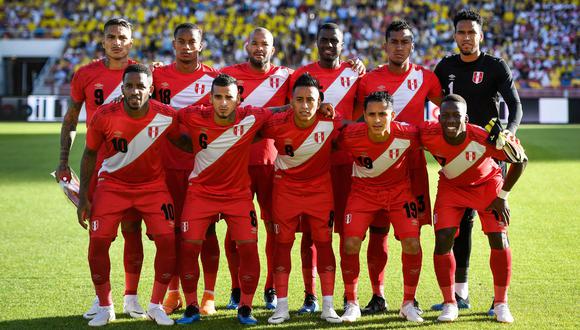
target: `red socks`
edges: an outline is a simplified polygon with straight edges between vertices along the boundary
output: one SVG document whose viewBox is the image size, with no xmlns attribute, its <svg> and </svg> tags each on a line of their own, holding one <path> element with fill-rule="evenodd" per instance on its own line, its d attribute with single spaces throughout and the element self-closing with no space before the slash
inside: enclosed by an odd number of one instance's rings
<svg viewBox="0 0 580 330">
<path fill-rule="evenodd" d="M 345 253 L 341 258 L 341 263 L 342 275 L 344 283 L 345 289 L 345 293 L 347 301 L 350 302 L 356 301 L 357 297 L 358 278 L 359 276 L 360 270 L 359 253 L 351 255 Z"/>
<path fill-rule="evenodd" d="M 138 290 L 138 286 L 144 257 L 141 230 L 139 230 L 132 232 L 121 231 L 124 238 L 124 258 L 125 280 L 125 295 L 136 295 Z"/>
<path fill-rule="evenodd" d="M 417 287 L 419 280 L 421 270 L 422 262 L 422 252 L 423 251 L 419 250 L 418 254 L 414 255 L 402 253 L 402 266 L 404 282 L 404 296 L 403 301 L 414 301 Z"/>
<path fill-rule="evenodd" d="M 310 233 L 303 233 L 301 243 L 301 250 L 302 272 L 305 289 L 306 293 L 315 295 L 316 289 L 316 272 L 317 264 L 316 266 L 317 254 L 316 248 L 313 242 Z"/>
<path fill-rule="evenodd" d="M 237 245 L 240 260 L 244 260 L 239 269 L 239 281 L 241 289 L 240 307 L 243 306 L 247 306 L 251 307 L 254 295 L 258 284 L 260 272 L 260 264 L 257 245 L 257 241 L 252 243 L 245 243 Z"/>
<path fill-rule="evenodd" d="M 231 238 L 230 231 L 228 227 L 224 241 L 224 246 L 227 260 L 231 278 L 231 287 L 232 289 L 236 288 L 240 288 L 239 277 L 239 256 L 236 244 Z"/>
<path fill-rule="evenodd" d="M 219 264 L 220 251 L 218 242 L 217 237 L 215 233 L 205 238 L 207 239 L 202 243 L 201 261 L 204 273 L 204 283 L 206 291 L 214 291 L 217 275 Z"/>
<path fill-rule="evenodd" d="M 434 254 L 434 266 L 437 279 L 439 285 L 443 295 L 444 303 L 456 303 L 454 293 L 454 280 L 456 265 L 455 259 L 452 252 L 442 255 Z"/>
<path fill-rule="evenodd" d="M 383 296 L 384 294 L 383 290 L 384 284 L 384 271 L 388 258 L 388 233 L 370 233 L 367 254 L 367 265 L 373 293 L 374 295 Z"/>
<path fill-rule="evenodd" d="M 321 282 L 321 286 L 322 296 L 333 296 L 334 292 L 335 278 L 335 273 L 336 263 L 334 254 L 332 248 L 332 242 L 330 241 L 328 242 L 315 242 L 318 258 L 317 262 L 319 266 L 318 269 L 318 273 L 320 277 Z"/>
<path fill-rule="evenodd" d="M 511 261 L 512 257 L 510 247 L 502 250 L 495 249 L 491 249 L 490 260 L 490 265 L 493 276 L 494 284 L 494 295 L 495 293 L 494 303 L 507 303 L 507 293 L 511 278 Z"/>
<path fill-rule="evenodd" d="M 153 290 L 151 298 L 151 303 L 156 304 L 162 304 L 169 283 L 173 277 L 176 267 L 175 238 L 174 234 L 169 234 L 165 235 L 159 235 L 155 237 L 156 252 L 154 264 L 155 274 L 155 280 L 153 286 Z"/>
<path fill-rule="evenodd" d="M 111 288 L 109 279 L 110 277 L 110 268 L 109 249 L 112 241 L 111 238 L 99 238 L 91 237 L 89 245 L 88 259 L 91 273 L 91 277 L 101 306 L 109 306 L 113 304 L 111 292 Z"/>
<path fill-rule="evenodd" d="M 202 249 L 202 245 L 188 242 L 182 240 L 180 247 L 180 255 L 179 266 L 181 282 L 187 306 L 188 305 L 198 305 L 197 294 L 197 287 L 200 274 L 198 259 Z"/>
<path fill-rule="evenodd" d="M 265 248 L 267 264 L 267 272 L 266 281 L 264 286 L 264 290 L 266 290 L 274 287 L 274 264 L 275 242 L 275 232 L 266 230 L 266 248 Z"/>
<path fill-rule="evenodd" d="M 275 268 L 274 276 L 276 291 L 278 298 L 286 298 L 288 295 L 288 283 L 289 275 L 291 268 L 291 250 L 294 242 L 286 243 L 277 242 L 276 245 L 274 260 L 274 270 Z"/>
</svg>

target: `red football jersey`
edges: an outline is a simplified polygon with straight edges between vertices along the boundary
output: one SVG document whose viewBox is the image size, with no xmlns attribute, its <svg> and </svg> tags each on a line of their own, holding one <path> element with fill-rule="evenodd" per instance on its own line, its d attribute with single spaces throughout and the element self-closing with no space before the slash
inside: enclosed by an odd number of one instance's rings
<svg viewBox="0 0 580 330">
<path fill-rule="evenodd" d="M 102 59 L 83 66 L 78 69 L 74 74 L 71 83 L 71 97 L 73 101 L 79 103 L 84 102 L 84 107 L 86 111 L 86 125 L 88 126 L 97 108 L 102 105 L 107 104 L 122 94 L 121 90 L 124 68 L 117 70 L 108 69 L 104 63 L 105 59 Z M 129 60 L 128 65 L 138 63 L 132 60 Z"/>
<path fill-rule="evenodd" d="M 242 99 L 243 98 L 242 106 L 248 105 L 258 107 L 275 107 L 285 105 L 289 97 L 290 87 L 290 77 L 294 70 L 281 66 L 272 66 L 268 72 L 264 73 L 254 70 L 248 62 L 222 68 L 221 72 L 229 75 L 237 79 L 239 85 L 243 87 Z M 272 139 L 265 139 L 252 146 L 250 156 L 250 165 L 269 165 L 273 164 L 277 153 Z"/>
<path fill-rule="evenodd" d="M 148 113 L 142 118 L 134 119 L 127 114 L 122 103 L 112 103 L 99 108 L 89 126 L 87 133 L 87 148 L 100 151 L 104 159 L 98 171 L 99 184 L 105 184 L 117 187 L 136 189 L 166 189 L 165 180 L 160 154 L 161 143 L 167 133 L 178 137 L 177 114 L 173 109 L 154 100 L 150 100 Z"/>
<path fill-rule="evenodd" d="M 370 72 L 363 77 L 359 83 L 357 101 L 363 104 L 365 97 L 373 92 L 380 91 L 386 91 L 393 96 L 394 109 L 397 121 L 410 123 L 414 125 L 420 125 L 425 119 L 425 104 L 427 100 L 442 95 L 442 89 L 439 81 L 436 75 L 431 71 L 426 69 L 419 65 L 411 64 L 409 70 L 402 74 L 396 74 L 390 71 L 387 65 L 382 66 Z"/>
<path fill-rule="evenodd" d="M 209 105 L 209 98 L 213 79 L 217 76 L 218 71 L 210 67 L 203 64 L 193 73 L 182 73 L 176 69 L 176 64 L 174 63 L 157 68 L 153 72 L 153 81 L 155 89 L 154 98 L 165 104 L 169 104 L 175 109 L 179 109 L 191 105 Z M 163 163 L 165 168 L 174 169 L 191 170 L 193 165 L 193 155 L 178 148 L 167 140 L 163 149 Z"/>
<path fill-rule="evenodd" d="M 438 122 L 424 122 L 420 128 L 420 136 L 422 145 L 432 154 L 442 167 L 439 173 L 440 180 L 445 180 L 454 185 L 461 186 L 477 185 L 486 181 L 490 178 L 496 175 L 501 174 L 501 170 L 493 158 L 500 160 L 507 160 L 503 150 L 499 150 L 485 141 L 489 133 L 477 125 L 467 124 L 467 136 L 464 142 L 459 145 L 452 145 L 446 142 L 443 136 L 442 128 Z"/>
<path fill-rule="evenodd" d="M 358 123 L 347 126 L 342 131 L 337 142 L 338 148 L 345 150 L 352 154 L 355 160 L 353 167 L 353 184 L 360 184 L 366 187 L 388 188 L 397 185 L 406 184 L 410 184 L 408 157 L 409 153 L 420 147 L 419 135 L 417 127 L 405 123 L 395 122 L 391 122 L 391 131 L 388 140 L 381 142 L 374 142 L 368 136 L 368 127 L 366 123 Z"/>
<path fill-rule="evenodd" d="M 303 73 L 308 73 L 317 79 L 322 87 L 324 98 L 323 102 L 332 104 L 335 108 L 335 111 L 339 114 L 346 120 L 353 120 L 354 109 L 359 81 L 362 76 L 353 70 L 352 65 L 343 61 L 339 68 L 335 69 L 330 69 L 322 68 L 317 61 L 297 69 L 291 78 L 291 89 L 297 80 Z M 332 160 L 333 164 L 348 164 L 352 163 L 352 159 L 346 153 L 340 152 L 334 152 Z"/>
<path fill-rule="evenodd" d="M 332 148 L 332 141 L 336 138 L 341 122 L 340 116 L 334 120 L 325 118 L 321 115 L 317 115 L 316 120 L 313 125 L 307 128 L 300 128 L 295 124 L 293 111 L 286 111 L 272 116 L 265 124 L 261 134 L 265 137 L 274 139 L 278 155 L 275 162 L 275 169 L 277 173 L 282 172 L 286 178 L 302 183 L 318 177 L 325 173 L 329 173 L 330 167 L 330 159 Z"/>
<path fill-rule="evenodd" d="M 214 110 L 212 106 L 190 106 L 178 111 L 179 121 L 185 126 L 192 139 L 195 158 L 194 167 L 189 177 L 189 183 L 198 186 L 202 193 L 221 196 L 240 197 L 246 197 L 251 196 L 250 189 L 250 177 L 248 173 L 250 147 L 256 134 L 261 128 L 266 120 L 272 113 L 264 108 L 258 108 L 249 106 L 237 108 L 235 121 L 232 125 L 223 126 L 217 125 L 214 120 Z"/>
</svg>

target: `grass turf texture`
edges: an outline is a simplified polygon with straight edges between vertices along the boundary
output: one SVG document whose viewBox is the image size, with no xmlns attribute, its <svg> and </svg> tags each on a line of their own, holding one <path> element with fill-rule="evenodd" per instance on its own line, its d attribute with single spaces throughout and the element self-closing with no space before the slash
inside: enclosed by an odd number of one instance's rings
<svg viewBox="0 0 580 330">
<path fill-rule="evenodd" d="M 90 305 L 94 296 L 87 263 L 88 236 L 77 223 L 74 209 L 65 199 L 60 189 L 48 174 L 57 164 L 60 124 L 0 123 L 0 147 L 2 158 L 0 165 L 0 328 L 86 328 L 86 321 L 80 316 Z M 518 134 L 531 159 L 527 170 L 510 197 L 513 218 L 510 230 L 511 245 L 513 250 L 513 274 L 509 303 L 516 320 L 511 329 L 576 328 L 580 325 L 575 313 L 580 307 L 580 282 L 577 276 L 580 272 L 580 251 L 576 244 L 579 227 L 580 211 L 578 195 L 580 184 L 580 126 L 534 126 L 522 126 Z M 434 322 L 439 313 L 428 311 L 430 306 L 442 300 L 435 278 L 432 259 L 433 235 L 431 226 L 422 229 L 423 267 L 417 297 L 425 313 L 426 322 L 420 326 L 399 320 L 398 311 L 402 295 L 402 279 L 400 259 L 400 245 L 390 236 L 389 241 L 390 251 L 386 274 L 385 292 L 391 309 L 387 314 L 361 318 L 356 327 L 363 328 L 430 327 L 463 328 L 497 328 L 502 326 L 485 315 L 493 294 L 487 241 L 476 220 L 470 274 L 470 297 L 473 309 L 461 312 L 457 322 L 441 326 Z M 306 329 L 330 326 L 316 316 L 294 316 L 303 299 L 298 236 L 293 251 L 293 270 L 290 280 L 290 305 L 292 319 L 277 328 Z M 154 322 L 132 320 L 122 314 L 123 275 L 122 258 L 122 237 L 121 234 L 110 250 L 112 268 L 111 279 L 118 320 L 110 325 L 114 328 L 155 328 Z M 199 325 L 205 328 L 238 328 L 235 311 L 225 311 L 230 285 L 225 254 L 222 250 L 216 293 L 218 312 L 215 316 L 205 317 Z M 152 286 L 154 245 L 144 237 L 145 257 L 139 292 L 141 304 L 146 308 Z M 262 276 L 254 302 L 254 314 L 259 320 L 259 327 L 266 327 L 271 312 L 263 309 L 262 293 L 265 273 L 264 230 L 260 224 L 260 243 Z M 366 244 L 362 245 L 359 296 L 361 305 L 366 304 L 371 294 L 366 268 Z M 338 313 L 342 314 L 342 283 L 337 255 L 335 302 Z M 85 135 L 79 133 L 71 157 L 71 163 L 77 171 Z M 437 166 L 430 160 L 431 191 L 434 199 Z M 224 237 L 225 223 L 221 222 L 217 226 L 220 242 Z M 335 237 L 335 252 L 339 240 Z M 332 327 L 348 327 L 344 324 Z"/>
</svg>

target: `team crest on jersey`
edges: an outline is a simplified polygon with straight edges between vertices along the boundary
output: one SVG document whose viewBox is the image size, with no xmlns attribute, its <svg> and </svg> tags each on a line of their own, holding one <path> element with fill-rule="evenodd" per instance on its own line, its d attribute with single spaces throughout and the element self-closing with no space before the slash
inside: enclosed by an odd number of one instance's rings
<svg viewBox="0 0 580 330">
<path fill-rule="evenodd" d="M 92 220 L 90 224 L 91 225 L 91 229 L 94 233 L 95 232 L 98 230 L 99 226 L 99 220 Z"/>
<path fill-rule="evenodd" d="M 204 94 L 206 86 L 204 84 L 196 83 L 194 87 L 194 90 L 196 94 Z"/>
<path fill-rule="evenodd" d="M 475 160 L 476 156 L 476 155 L 475 151 L 466 151 L 465 154 L 466 160 L 470 161 L 471 162 Z"/>
<path fill-rule="evenodd" d="M 484 73 L 485 72 L 479 71 L 474 71 L 473 74 L 472 79 L 473 83 L 478 84 L 482 82 L 483 81 Z"/>
<path fill-rule="evenodd" d="M 352 220 L 352 214 L 348 213 L 350 214 L 346 214 L 345 218 L 345 222 L 346 224 L 350 224 Z"/>
<path fill-rule="evenodd" d="M 235 125 L 237 126 L 233 126 L 233 132 L 235 136 L 242 136 L 244 133 L 244 125 Z"/>
<path fill-rule="evenodd" d="M 325 137 L 324 132 L 316 132 L 314 135 L 314 139 L 316 143 L 321 144 L 324 142 Z"/>
<path fill-rule="evenodd" d="M 156 139 L 159 134 L 159 127 L 157 126 L 152 126 L 148 127 L 148 136 L 152 139 Z"/>
<path fill-rule="evenodd" d="M 393 159 L 397 159 L 399 157 L 400 153 L 400 149 L 390 149 L 389 152 L 389 158 Z"/>
<path fill-rule="evenodd" d="M 409 90 L 414 91 L 418 88 L 418 80 L 416 79 L 408 79 L 407 81 L 407 85 L 409 89 Z"/>
<path fill-rule="evenodd" d="M 185 233 L 186 232 L 189 230 L 189 223 L 187 222 L 182 222 L 181 225 L 181 232 Z"/>
<path fill-rule="evenodd" d="M 279 87 L 280 82 L 280 78 L 278 77 L 270 77 L 269 79 L 270 87 L 273 88 L 278 89 Z"/>
<path fill-rule="evenodd" d="M 351 83 L 351 77 L 340 77 L 341 83 L 342 86 L 346 88 L 350 87 Z"/>
</svg>

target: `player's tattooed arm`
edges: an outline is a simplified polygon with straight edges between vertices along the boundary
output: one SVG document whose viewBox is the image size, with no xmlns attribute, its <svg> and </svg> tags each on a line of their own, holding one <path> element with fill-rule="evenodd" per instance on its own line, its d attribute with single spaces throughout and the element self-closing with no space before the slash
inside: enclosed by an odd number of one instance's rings
<svg viewBox="0 0 580 330">
<path fill-rule="evenodd" d="M 189 153 L 193 153 L 193 146 L 192 142 L 191 137 L 185 134 L 182 134 L 178 136 L 180 137 L 173 137 L 169 135 L 167 136 L 170 142 L 177 147 L 182 150 Z"/>
<path fill-rule="evenodd" d="M 91 204 L 88 200 L 88 191 L 90 183 L 96 164 L 97 155 L 97 151 L 85 148 L 81 161 L 80 176 L 79 199 L 79 204 L 77 210 L 77 215 L 79 224 L 85 229 L 87 229 L 86 219 L 89 219 L 91 214 Z"/>
<path fill-rule="evenodd" d="M 507 225 L 509 225 L 510 219 L 510 211 L 507 199 L 510 192 L 515 184 L 523 173 L 527 164 L 527 159 L 524 159 L 522 162 L 510 164 L 510 167 L 506 176 L 500 193 L 493 202 L 489 205 L 487 209 L 495 213 L 498 218 L 498 221 L 504 222 Z"/>
<path fill-rule="evenodd" d="M 82 107 L 82 103 L 75 102 L 71 100 L 71 104 L 63 120 L 60 138 L 60 149 L 59 164 L 56 170 L 56 178 L 57 182 L 62 180 L 68 182 L 71 178 L 70 168 L 68 164 L 70 150 L 73 144 L 76 134 L 76 129 L 80 112 Z"/>
<path fill-rule="evenodd" d="M 285 105 L 276 107 L 271 107 L 265 108 L 268 110 L 274 114 L 274 113 L 283 112 L 287 111 L 287 110 L 291 109 L 291 106 L 288 104 Z"/>
</svg>

